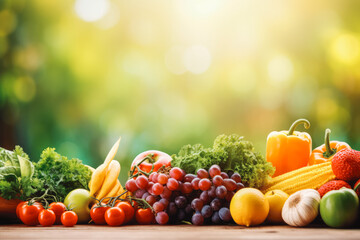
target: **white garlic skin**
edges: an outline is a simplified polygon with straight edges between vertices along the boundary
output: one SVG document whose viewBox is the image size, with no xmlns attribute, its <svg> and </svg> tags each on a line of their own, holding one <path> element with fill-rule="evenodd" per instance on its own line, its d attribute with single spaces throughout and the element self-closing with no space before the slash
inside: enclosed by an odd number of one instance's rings
<svg viewBox="0 0 360 240">
<path fill-rule="evenodd" d="M 283 207 L 282 212 L 282 218 L 288 225 L 297 227 L 301 227 L 305 226 L 309 224 L 318 216 L 319 212 L 319 204 L 321 199 L 320 195 L 317 190 L 309 189 L 305 189 L 297 192 L 291 195 L 286 201 Z"/>
</svg>

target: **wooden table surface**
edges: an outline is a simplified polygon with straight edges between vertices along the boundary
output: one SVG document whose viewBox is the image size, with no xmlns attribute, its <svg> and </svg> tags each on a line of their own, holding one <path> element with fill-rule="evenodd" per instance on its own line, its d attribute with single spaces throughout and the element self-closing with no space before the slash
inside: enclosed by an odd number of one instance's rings
<svg viewBox="0 0 360 240">
<path fill-rule="evenodd" d="M 303 239 L 335 239 L 339 240 L 346 239 L 360 239 L 360 229 L 335 229 L 319 227 L 295 228 L 287 226 L 264 226 L 247 228 L 238 226 L 202 226 L 182 225 L 170 226 L 148 225 L 132 225 L 116 227 L 89 225 L 76 225 L 75 227 L 67 228 L 62 226 L 42 227 L 41 226 L 33 227 L 17 224 L 15 225 L 0 225 L 0 239 L 70 239 L 121 239 L 125 240 L 138 239 L 157 239 L 195 239 L 199 240 L 204 239 L 214 239 L 218 240 L 227 239 Z"/>
</svg>

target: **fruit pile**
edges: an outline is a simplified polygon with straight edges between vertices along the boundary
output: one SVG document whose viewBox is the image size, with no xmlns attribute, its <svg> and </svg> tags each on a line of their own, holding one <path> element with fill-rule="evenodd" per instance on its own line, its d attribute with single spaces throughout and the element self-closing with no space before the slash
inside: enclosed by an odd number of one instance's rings
<svg viewBox="0 0 360 240">
<path fill-rule="evenodd" d="M 160 168 L 157 172 L 145 173 L 135 178 L 132 178 L 127 181 L 125 186 L 127 190 L 131 192 L 135 199 L 143 199 L 150 205 L 156 215 L 155 219 L 158 224 L 190 222 L 195 225 L 230 223 L 232 219 L 229 209 L 230 202 L 235 192 L 240 189 L 244 188 L 239 174 L 231 171 L 223 173 L 218 165 L 213 165 L 207 170 L 203 169 L 199 169 L 196 174 L 187 174 L 181 169 L 177 167 L 171 168 Z"/>
</svg>

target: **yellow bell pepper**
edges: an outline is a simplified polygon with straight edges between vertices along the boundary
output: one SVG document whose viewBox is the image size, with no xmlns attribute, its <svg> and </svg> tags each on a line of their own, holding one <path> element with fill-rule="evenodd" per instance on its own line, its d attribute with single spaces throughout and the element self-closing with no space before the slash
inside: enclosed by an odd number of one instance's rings
<svg viewBox="0 0 360 240">
<path fill-rule="evenodd" d="M 307 130 L 310 126 L 310 122 L 305 119 L 298 119 L 293 123 L 288 131 L 274 131 L 269 134 L 267 138 L 266 155 L 267 162 L 271 162 L 275 166 L 276 170 L 273 176 L 274 177 L 293 170 L 303 167 L 308 165 L 309 159 L 311 152 L 312 146 L 312 142 L 311 137 L 308 133 L 295 131 L 296 127 L 300 124 L 304 124 L 304 126 Z"/>
<path fill-rule="evenodd" d="M 325 134 L 325 143 L 322 145 L 318 147 L 313 150 L 310 156 L 309 165 L 318 164 L 323 163 L 327 161 L 331 161 L 335 154 L 336 153 L 344 148 L 351 149 L 351 147 L 345 142 L 335 141 L 331 141 L 330 143 L 330 135 L 331 131 L 330 129 L 326 129 Z"/>
</svg>

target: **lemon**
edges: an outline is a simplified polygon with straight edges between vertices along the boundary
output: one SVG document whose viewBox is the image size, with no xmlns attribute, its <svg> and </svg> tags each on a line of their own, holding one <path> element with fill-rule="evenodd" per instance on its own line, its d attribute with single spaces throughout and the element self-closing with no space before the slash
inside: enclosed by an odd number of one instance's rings
<svg viewBox="0 0 360 240">
<path fill-rule="evenodd" d="M 230 204 L 230 211 L 231 215 L 235 222 L 239 225 L 244 225 L 248 227 L 251 226 L 258 225 L 264 222 L 269 212 L 269 202 L 262 193 L 258 189 L 252 188 L 243 188 L 237 192 L 233 197 Z"/>
<path fill-rule="evenodd" d="M 277 223 L 281 223 L 283 222 L 282 215 L 282 209 L 285 202 L 289 196 L 289 195 L 281 190 L 271 190 L 273 191 L 269 191 L 265 194 L 265 198 L 268 200 L 269 204 L 269 213 L 266 220 L 270 223 L 276 224 Z"/>
</svg>

